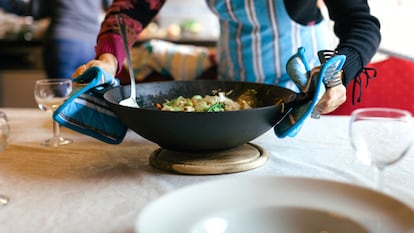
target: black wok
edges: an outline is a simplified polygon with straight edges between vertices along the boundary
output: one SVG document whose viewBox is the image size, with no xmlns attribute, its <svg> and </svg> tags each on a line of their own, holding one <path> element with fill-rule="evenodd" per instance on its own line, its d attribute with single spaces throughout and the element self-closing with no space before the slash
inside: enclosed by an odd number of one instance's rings
<svg viewBox="0 0 414 233">
<path fill-rule="evenodd" d="M 119 105 L 119 101 L 130 96 L 130 86 L 119 86 L 111 89 L 104 94 L 105 99 L 118 118 L 127 126 L 138 134 L 166 149 L 178 151 L 209 151 L 229 149 L 246 143 L 254 139 L 273 127 L 277 122 L 281 120 L 292 107 L 307 99 L 290 90 L 272 85 L 232 81 L 198 80 L 196 81 L 169 81 L 142 83 L 136 85 L 137 101 L 140 108 L 136 108 Z M 213 95 L 212 90 L 228 92 L 232 91 L 228 98 L 235 99 L 248 89 L 255 89 L 257 93 L 258 107 L 247 110 L 220 112 L 174 112 L 158 110 L 155 105 L 181 96 L 188 97 L 195 95 Z M 281 97 L 285 104 L 275 104 Z"/>
</svg>

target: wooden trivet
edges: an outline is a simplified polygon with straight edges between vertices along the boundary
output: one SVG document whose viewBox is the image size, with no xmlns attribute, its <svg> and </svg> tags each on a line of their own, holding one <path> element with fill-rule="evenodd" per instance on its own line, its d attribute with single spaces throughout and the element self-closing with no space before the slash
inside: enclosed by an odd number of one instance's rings
<svg viewBox="0 0 414 233">
<path fill-rule="evenodd" d="M 154 151 L 150 156 L 150 165 L 159 169 L 176 173 L 194 175 L 202 175 L 223 174 L 239 172 L 250 170 L 258 167 L 264 164 L 268 158 L 268 153 L 261 148 L 261 147 L 251 143 L 247 143 L 238 147 L 226 150 L 214 152 L 178 152 L 160 148 Z"/>
</svg>

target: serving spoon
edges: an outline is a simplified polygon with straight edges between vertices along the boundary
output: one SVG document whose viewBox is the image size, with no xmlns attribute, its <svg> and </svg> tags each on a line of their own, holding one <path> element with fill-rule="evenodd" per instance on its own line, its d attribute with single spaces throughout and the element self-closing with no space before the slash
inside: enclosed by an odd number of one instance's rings
<svg viewBox="0 0 414 233">
<path fill-rule="evenodd" d="M 120 105 L 139 108 L 139 106 L 137 102 L 136 101 L 136 87 L 134 71 L 132 65 L 130 54 L 127 41 L 126 30 L 125 24 L 123 18 L 118 14 L 117 16 L 116 14 L 117 21 L 120 28 L 122 40 L 124 48 L 126 55 L 129 71 L 130 81 L 130 85 L 131 89 L 130 93 L 130 97 L 122 100 L 119 103 Z"/>
</svg>

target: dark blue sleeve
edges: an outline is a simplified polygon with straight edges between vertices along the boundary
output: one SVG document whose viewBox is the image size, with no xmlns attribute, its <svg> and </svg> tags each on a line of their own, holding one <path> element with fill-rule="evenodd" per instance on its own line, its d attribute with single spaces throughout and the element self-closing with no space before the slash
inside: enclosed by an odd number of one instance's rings
<svg viewBox="0 0 414 233">
<path fill-rule="evenodd" d="M 4 11 L 22 16 L 26 16 L 30 15 L 29 4 L 26 2 L 22 0 L 0 0 L 0 9 L 1 7 Z"/>
<path fill-rule="evenodd" d="M 362 70 L 370 61 L 378 49 L 381 40 L 380 27 L 380 23 L 378 19 L 370 13 L 370 9 L 367 0 L 324 0 L 328 8 L 330 17 L 334 22 L 334 29 L 335 33 L 339 39 L 339 43 L 336 49 L 339 54 L 346 55 L 347 59 L 343 69 L 345 76 L 345 84 L 349 84 Z"/>
</svg>

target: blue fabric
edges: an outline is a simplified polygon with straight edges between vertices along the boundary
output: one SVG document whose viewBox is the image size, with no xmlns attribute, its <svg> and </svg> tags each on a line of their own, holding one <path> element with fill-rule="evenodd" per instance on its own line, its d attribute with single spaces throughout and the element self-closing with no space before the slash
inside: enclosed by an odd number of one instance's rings
<svg viewBox="0 0 414 233">
<path fill-rule="evenodd" d="M 121 143 L 128 129 L 116 116 L 111 110 L 103 96 L 106 90 L 119 85 L 119 80 L 115 78 L 98 67 L 91 67 L 81 75 L 74 79 L 73 82 L 83 83 L 87 83 L 87 85 L 73 92 L 63 105 L 62 105 L 53 113 L 53 119 L 63 126 L 86 135 L 90 136 L 107 143 L 113 144 L 117 144 Z"/>
<path fill-rule="evenodd" d="M 255 82 L 273 84 L 297 91 L 296 87 L 291 81 L 286 73 L 285 65 L 292 54 L 300 47 L 306 48 L 309 52 L 306 56 L 310 65 L 315 66 L 320 64 L 317 57 L 317 51 L 328 48 L 329 41 L 326 39 L 327 29 L 325 21 L 312 25 L 301 25 L 295 22 L 289 15 L 284 4 L 284 0 L 264 1 L 255 1 L 251 0 L 243 1 L 234 0 L 224 1 L 206 0 L 209 7 L 218 17 L 220 21 L 220 38 L 218 41 L 218 71 L 220 79 Z"/>
<path fill-rule="evenodd" d="M 297 53 L 291 57 L 286 65 L 287 72 L 289 76 L 296 84 L 300 90 L 312 95 L 309 101 L 301 105 L 289 110 L 290 112 L 274 127 L 274 131 L 277 137 L 282 138 L 288 136 L 293 137 L 297 135 L 306 119 L 308 119 L 320 98 L 325 90 L 324 83 L 324 79 L 329 78 L 328 75 L 333 71 L 341 71 L 346 59 L 345 55 L 337 55 L 332 57 L 321 66 L 320 72 L 310 78 L 310 67 L 306 59 L 304 48 L 299 48 Z M 309 81 L 309 88 L 303 88 L 307 86 Z M 298 93 L 302 95 L 306 93 Z"/>
<path fill-rule="evenodd" d="M 290 58 L 287 63 L 286 66 L 287 73 L 289 77 L 297 86 L 301 92 L 306 92 L 307 87 L 308 89 L 310 79 L 308 78 L 308 74 L 311 70 L 308 64 L 307 65 L 307 60 L 305 56 L 305 50 L 303 47 L 299 48 L 297 53 Z"/>
<path fill-rule="evenodd" d="M 96 43 L 95 40 L 89 42 L 85 40 L 81 41 L 74 39 L 47 39 L 44 45 L 44 51 L 48 51 L 43 53 L 43 60 L 45 68 L 46 73 L 48 78 L 65 78 L 70 79 L 76 68 L 80 66 L 93 59 L 95 55 L 94 47 Z"/>
<path fill-rule="evenodd" d="M 12 13 L 19 15 L 25 16 L 30 15 L 29 9 L 28 6 L 27 1 L 21 0 L 0 0 L 0 9 L 1 7 L 4 11 Z"/>
</svg>

